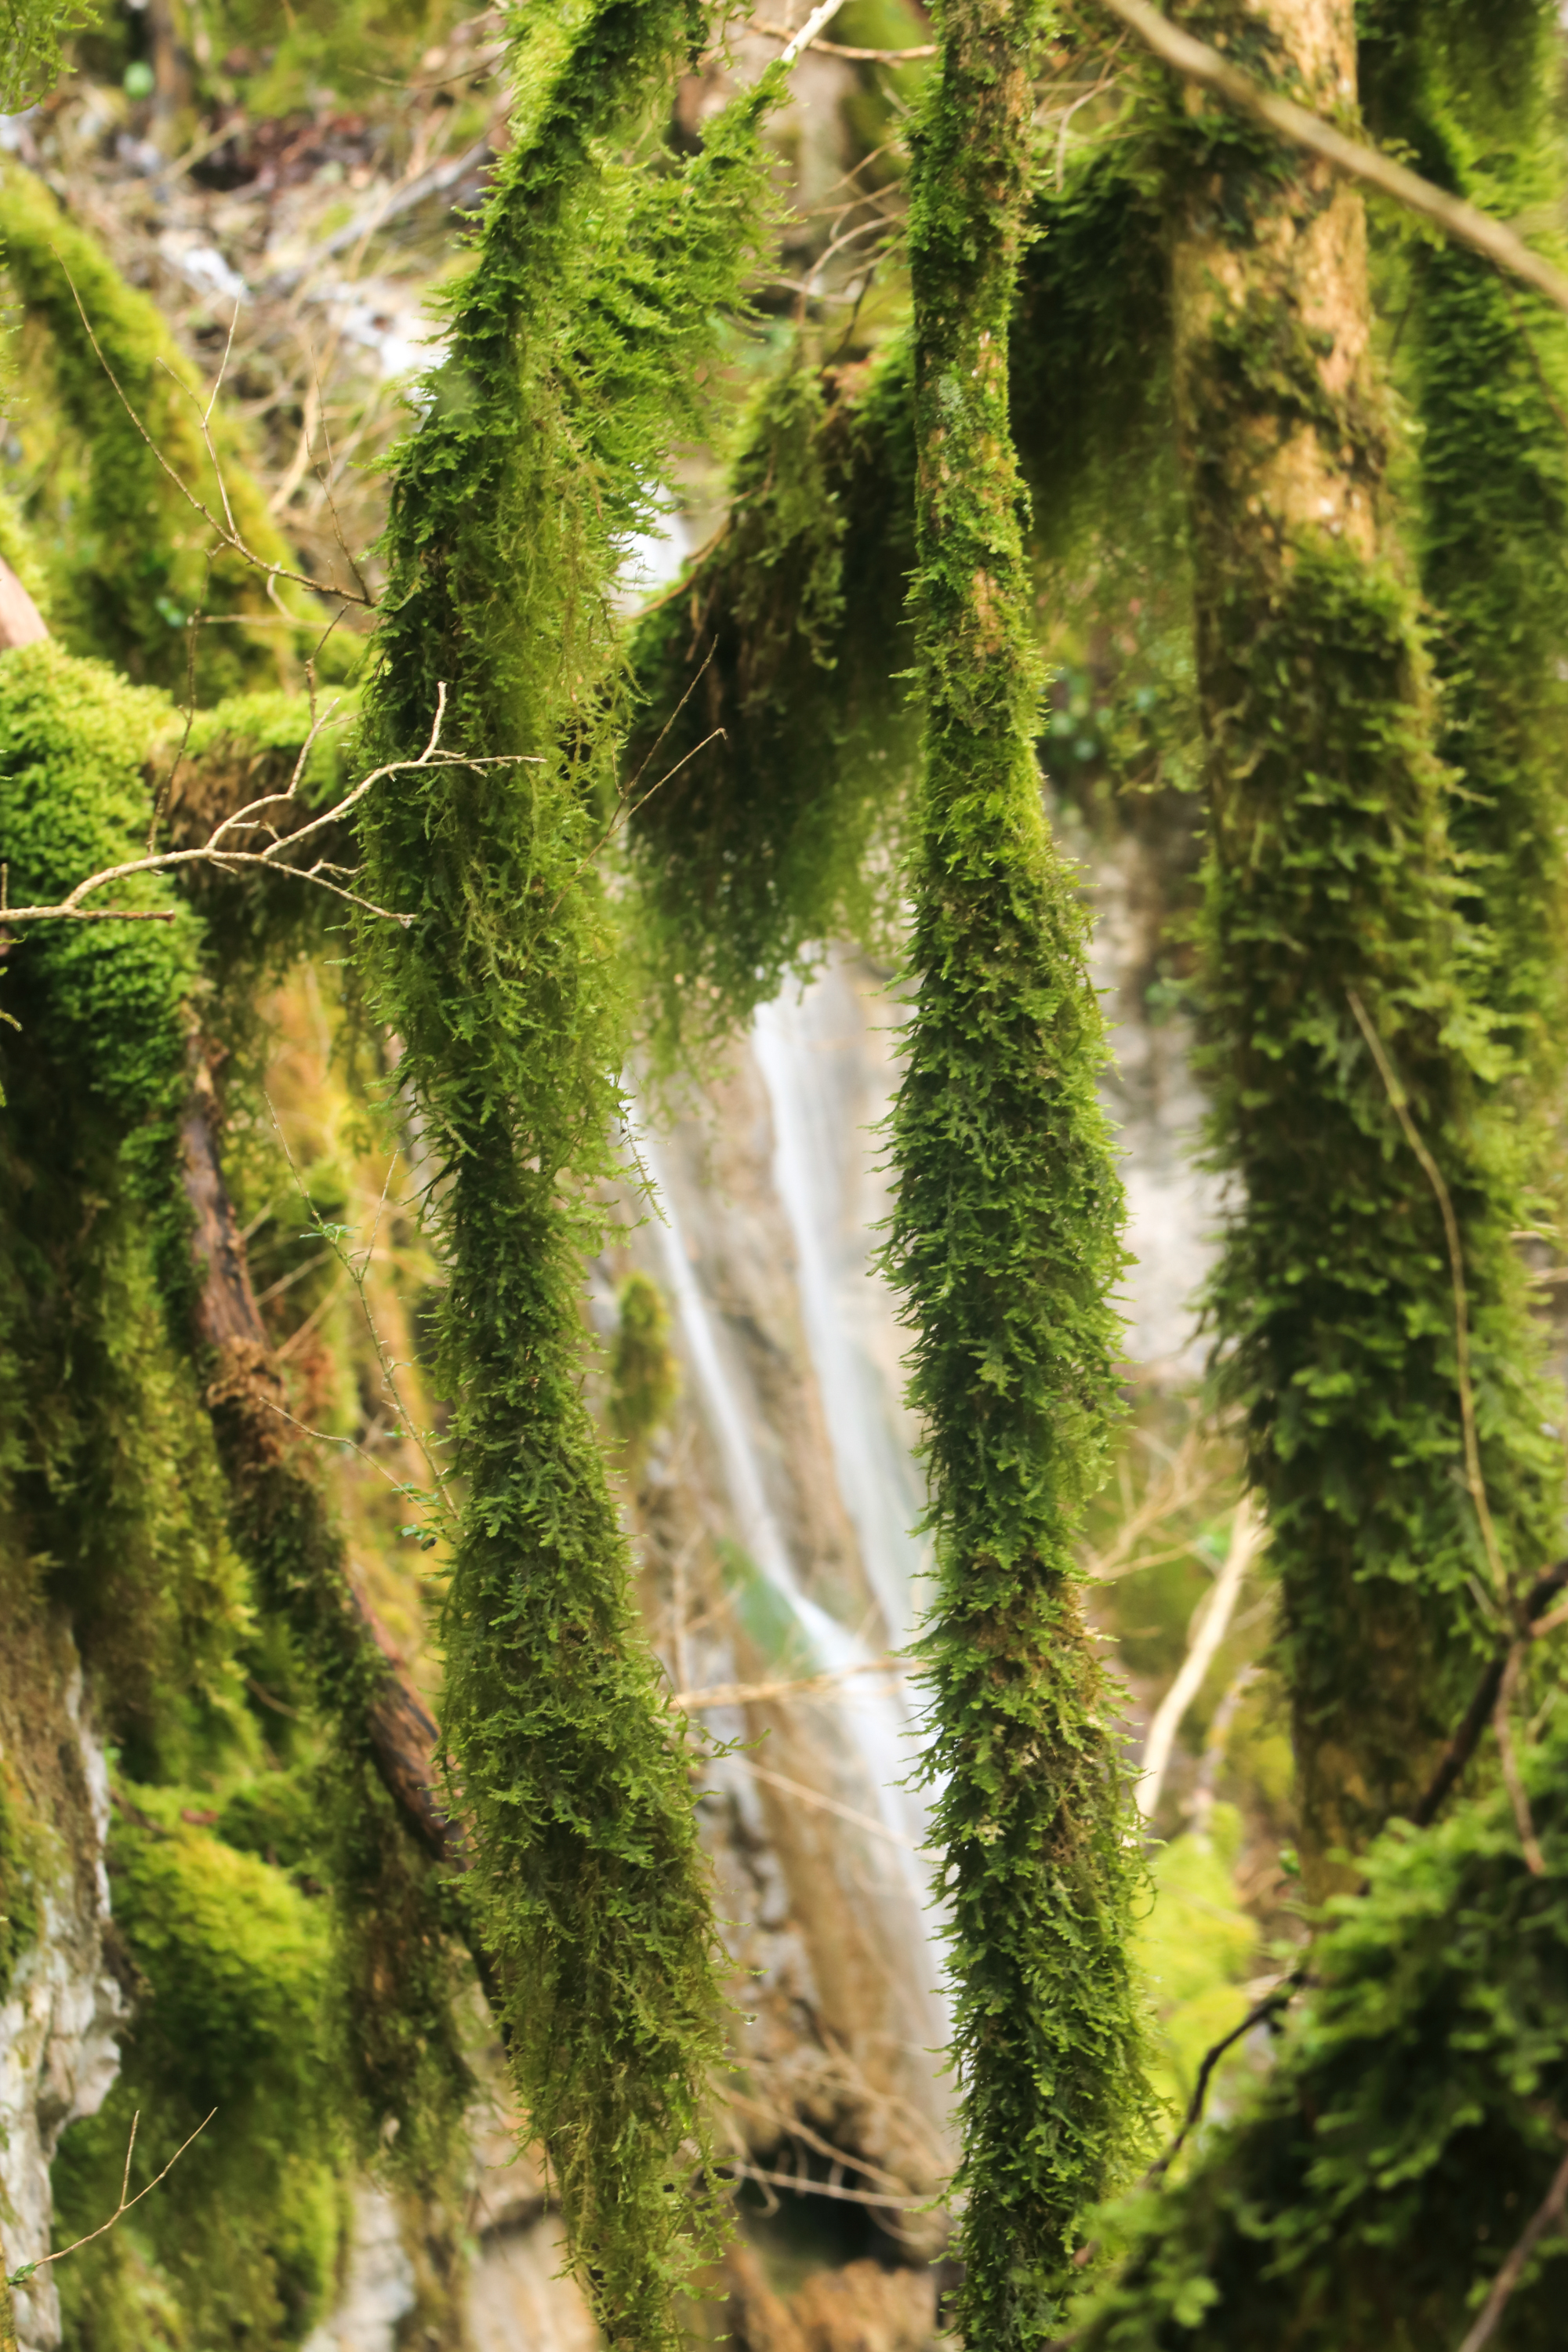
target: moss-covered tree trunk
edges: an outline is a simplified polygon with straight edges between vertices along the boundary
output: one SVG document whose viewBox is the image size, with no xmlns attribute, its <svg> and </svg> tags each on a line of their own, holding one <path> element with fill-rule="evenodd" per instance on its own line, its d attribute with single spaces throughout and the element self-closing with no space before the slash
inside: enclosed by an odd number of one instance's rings
<svg viewBox="0 0 1568 2352">
<path fill-rule="evenodd" d="M 1357 1850 L 1385 1818 L 1412 1805 L 1473 1680 L 1473 1659 L 1516 1579 L 1531 1575 L 1551 1545 L 1557 1486 L 1510 1229 L 1522 1221 L 1519 1144 L 1505 1107 L 1510 1059 L 1488 1029 L 1479 949 L 1456 888 L 1434 698 L 1415 593 L 1386 515 L 1387 425 L 1371 351 L 1363 207 L 1355 190 L 1195 100 L 1173 113 L 1173 304 L 1180 428 L 1195 554 L 1200 689 L 1209 762 L 1211 826 L 1205 920 L 1215 1140 L 1237 1187 L 1214 1306 L 1275 1531 L 1293 1704 L 1304 1862 L 1312 1892 L 1332 1884 L 1334 1850 Z M 1331 117 L 1354 108 L 1352 0 L 1233 0 L 1216 34 L 1232 55 Z M 1358 1001 L 1403 1085 L 1458 1220 L 1476 1441 L 1468 1445 L 1454 1283 L 1438 1198 L 1401 1129 L 1355 1006 Z"/>
<path fill-rule="evenodd" d="M 965 2275 L 955 2310 L 967 2342 L 993 2352 L 1037 2344 L 1055 2331 L 1082 2210 L 1110 2186 L 1143 2116 L 1139 2031 L 1125 1947 L 1137 1853 L 1100 1666 L 1081 1613 L 1073 1547 L 1081 1501 L 1101 1475 L 1121 1328 L 1108 1297 L 1121 1271 L 1121 1189 L 1096 1087 L 1107 1048 L 1100 1006 L 1087 972 L 1085 915 L 1045 824 L 1034 744 L 1040 685 L 1008 413 L 1008 333 L 1027 193 L 1032 109 L 1031 53 L 1042 16 L 1027 0 L 953 0 L 942 12 L 942 68 L 915 130 L 910 242 L 916 329 L 917 621 L 926 766 L 913 861 L 915 1013 L 893 1130 L 900 1180 L 889 1258 L 916 1333 L 911 1396 L 925 1418 L 939 1594 L 924 1638 L 937 1731 L 930 1759 L 951 1915 L 957 2064 L 963 2105 Z"/>
</svg>

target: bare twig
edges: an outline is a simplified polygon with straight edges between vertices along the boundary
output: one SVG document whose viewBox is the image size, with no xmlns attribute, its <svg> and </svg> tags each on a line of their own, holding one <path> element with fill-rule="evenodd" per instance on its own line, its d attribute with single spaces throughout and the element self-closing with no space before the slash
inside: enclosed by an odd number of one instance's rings
<svg viewBox="0 0 1568 2352">
<path fill-rule="evenodd" d="M 228 523 L 220 522 L 208 505 L 189 488 L 161 451 L 123 390 L 98 341 L 77 288 L 58 251 L 55 256 L 68 286 L 91 347 L 129 418 L 169 481 L 192 508 L 204 518 L 220 541 L 271 583 L 282 579 L 320 594 L 331 594 L 350 604 L 372 606 L 374 602 L 361 592 L 313 578 L 280 562 L 268 562 L 255 553 L 234 529 L 221 469 L 214 454 L 213 460 Z M 171 379 L 195 401 L 197 396 L 170 370 Z M 204 438 L 212 455 L 210 432 L 204 423 Z"/>
<path fill-rule="evenodd" d="M 1461 1418 L 1467 1479 L 1494 1585 L 1499 1597 L 1506 1596 L 1509 1582 L 1500 1554 L 1482 1474 L 1470 1369 L 1470 1345 L 1465 1275 L 1459 1229 L 1447 1185 L 1436 1160 L 1411 1116 L 1407 1097 L 1377 1031 L 1356 991 L 1346 991 L 1351 1008 L 1375 1062 L 1397 1120 L 1436 1198 L 1443 1223 L 1450 1266 L 1456 1325 L 1456 1374 Z"/>
<path fill-rule="evenodd" d="M 902 65 L 931 58 L 938 55 L 938 44 L 931 43 L 899 49 L 879 48 L 841 45 L 813 37 L 807 45 L 816 52 L 848 61 Z M 799 36 L 790 34 L 786 27 L 763 20 L 755 20 L 753 29 L 770 37 L 787 43 L 799 40 Z"/>
<path fill-rule="evenodd" d="M 786 69 L 792 67 L 803 51 L 813 46 L 844 4 L 844 0 L 820 0 L 820 5 L 814 9 L 799 30 L 788 38 L 777 62 Z"/>
<path fill-rule="evenodd" d="M 1226 1636 L 1247 1571 L 1268 1540 L 1268 1530 L 1256 1503 L 1248 1495 L 1237 1507 L 1226 1560 L 1207 1599 L 1207 1605 L 1175 1679 L 1162 1700 L 1151 1725 L 1136 1795 L 1144 1821 L 1152 1821 L 1157 1809 L 1163 1779 L 1175 1737 Z"/>
<path fill-rule="evenodd" d="M 1491 1720 L 1511 1648 L 1500 1649 L 1483 1673 L 1465 1717 L 1444 1748 L 1427 1788 L 1410 1817 L 1417 1827 L 1428 1827 L 1473 1755 L 1487 1725 Z M 1526 1596 L 1520 1617 L 1531 1639 L 1540 1639 L 1568 1620 L 1568 1602 L 1542 1615 L 1546 1603 L 1568 1583 L 1568 1559 L 1562 1559 L 1542 1574 Z"/>
<path fill-rule="evenodd" d="M 289 832 L 281 834 L 263 811 L 297 807 L 299 787 L 308 755 L 335 704 L 313 722 L 286 791 L 265 794 L 222 820 L 201 846 L 150 855 L 107 868 L 83 880 L 58 903 L 0 908 L 0 929 L 53 920 L 174 919 L 174 909 L 89 909 L 81 903 L 90 894 L 136 876 L 206 864 L 226 874 L 251 868 L 291 876 L 324 890 L 379 919 L 407 928 L 415 918 L 381 907 L 335 878 L 345 871 L 322 856 L 307 867 L 285 862 L 285 856 L 327 827 L 341 824 L 374 786 L 392 775 L 415 772 L 437 764 L 476 768 L 534 762 L 530 755 L 493 755 L 477 759 L 441 751 L 439 740 L 446 707 L 446 686 L 441 684 L 429 740 L 416 759 L 385 763 L 363 778 L 332 807 Z M 272 840 L 261 851 L 229 846 L 224 836 L 235 831 L 272 834 Z"/>
<path fill-rule="evenodd" d="M 899 1677 L 906 1671 L 902 1661 L 894 1657 L 860 1662 L 844 1668 L 807 1677 L 721 1685 L 703 1688 L 681 1690 L 672 1694 L 668 1704 L 686 1713 L 711 1706 L 742 1705 L 785 1697 L 805 1696 L 835 1690 L 849 1678 L 870 1675 Z"/>
<path fill-rule="evenodd" d="M 719 2168 L 752 2180 L 788 2189 L 802 2194 L 867 2206 L 912 2211 L 931 2210 L 939 2200 L 931 2196 L 897 2195 L 887 2192 L 850 2189 L 836 2183 L 814 2180 L 807 2177 L 767 2169 L 729 2157 L 721 2160 Z"/>
<path fill-rule="evenodd" d="M 1531 287 L 1561 310 L 1568 312 L 1568 279 L 1521 241 L 1513 232 L 1475 206 L 1447 193 L 1375 149 L 1350 138 L 1305 108 L 1262 87 L 1214 49 L 1179 28 L 1146 0 L 1100 0 L 1103 6 L 1138 36 L 1156 57 L 1184 77 L 1333 168 L 1434 223 L 1450 239 L 1471 248 Z"/>
<path fill-rule="evenodd" d="M 21 2266 L 5 2280 L 8 2288 L 22 2285 L 39 2270 L 63 2259 L 112 2230 L 121 2219 L 164 2179 L 173 2168 L 218 2111 L 215 2108 L 205 2116 L 152 2181 L 133 2197 L 128 2196 L 130 2172 L 139 2119 L 139 2109 L 133 2116 L 124 2164 L 120 2200 L 116 2210 L 104 2223 L 66 2247 Z"/>
<path fill-rule="evenodd" d="M 1540 2241 L 1562 2217 L 1568 2200 L 1568 2156 L 1563 2157 L 1544 2199 L 1500 2270 L 1479 2314 L 1460 2345 L 1459 2352 L 1480 2352 L 1492 2337 L 1529 2259 Z"/>
<path fill-rule="evenodd" d="M 921 1851 L 915 1841 L 905 1837 L 876 1818 L 847 1805 L 788 1777 L 763 1767 L 748 1755 L 745 1761 L 753 1778 L 809 1806 L 837 1817 L 891 1844 L 911 1852 Z"/>
<path fill-rule="evenodd" d="M 1511 1707 L 1526 1644 L 1522 1640 L 1511 1646 L 1502 1675 L 1492 1719 L 1503 1776 L 1514 1812 L 1525 1864 L 1532 1876 L 1544 1877 L 1547 1869 L 1535 1833 L 1527 1796 L 1518 1765 L 1511 1730 Z"/>
</svg>

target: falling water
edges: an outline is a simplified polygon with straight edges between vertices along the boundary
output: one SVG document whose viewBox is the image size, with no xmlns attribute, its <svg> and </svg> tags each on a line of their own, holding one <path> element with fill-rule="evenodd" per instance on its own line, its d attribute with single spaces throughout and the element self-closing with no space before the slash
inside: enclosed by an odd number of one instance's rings
<svg viewBox="0 0 1568 2352">
<path fill-rule="evenodd" d="M 849 1678 L 823 1702 L 860 1764 L 868 1793 L 903 1866 L 907 1886 L 923 1908 L 926 1898 L 925 1873 L 916 1850 L 924 1833 L 923 1811 L 917 1797 L 900 1786 L 910 1768 L 906 1715 L 898 1701 L 857 1671 L 875 1663 L 864 1642 L 803 1591 L 783 1530 L 769 1503 L 754 1442 L 724 1355 L 712 1311 L 688 1255 L 675 1195 L 658 1143 L 645 1132 L 639 1138 L 638 1150 L 657 1189 L 662 1215 L 658 1239 L 666 1282 L 675 1303 L 687 1354 L 721 1465 L 742 1549 L 776 1596 L 785 1603 L 813 1672 L 847 1674 Z"/>
<path fill-rule="evenodd" d="M 796 1246 L 802 1310 L 812 1363 L 822 1396 L 841 1494 L 857 1534 L 861 1559 L 896 1645 L 914 1632 L 923 1550 L 912 1531 L 922 1508 L 920 1484 L 885 1371 L 866 1342 L 868 1332 L 892 1328 L 894 1305 L 869 1265 L 875 1237 L 855 1210 L 875 1140 L 866 1122 L 879 1106 L 867 1102 L 863 1071 L 866 1021 L 861 1001 L 840 964 L 835 965 L 807 991 L 789 987 L 756 1016 L 752 1048 L 769 1096 L 774 1135 L 773 1181 Z"/>
</svg>

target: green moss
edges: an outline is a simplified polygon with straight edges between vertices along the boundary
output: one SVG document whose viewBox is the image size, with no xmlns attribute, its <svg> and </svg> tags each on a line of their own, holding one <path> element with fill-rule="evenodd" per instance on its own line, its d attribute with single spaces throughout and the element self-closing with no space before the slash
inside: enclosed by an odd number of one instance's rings
<svg viewBox="0 0 1568 2352">
<path fill-rule="evenodd" d="M 1423 586 L 1438 616 L 1432 645 L 1444 691 L 1441 750 L 1461 781 L 1450 820 L 1468 915 L 1486 956 L 1482 985 L 1536 1085 L 1552 1085 L 1564 1054 L 1563 789 L 1568 707 L 1559 653 L 1568 624 L 1568 452 L 1562 415 L 1568 386 L 1568 331 L 1556 311 L 1455 247 L 1410 240 L 1403 256 L 1401 380 L 1418 425 L 1414 487 Z M 1482 39 L 1469 13 L 1444 6 L 1376 11 L 1362 45 L 1372 75 L 1368 103 L 1383 136 L 1404 142 L 1425 174 L 1500 217 L 1533 215 L 1556 203 L 1563 178 L 1558 132 L 1550 116 L 1560 32 L 1552 10 L 1531 1 L 1496 13 Z"/>
<path fill-rule="evenodd" d="M 185 623 L 193 613 L 265 617 L 269 625 L 250 634 L 238 625 L 198 630 L 197 680 L 201 699 L 279 681 L 286 641 L 262 577 L 227 551 L 207 560 L 216 537 L 159 464 L 159 458 L 217 515 L 223 503 L 199 427 L 207 395 L 153 302 L 125 284 L 94 240 L 62 211 L 44 184 L 8 158 L 0 170 L 0 250 L 21 317 L 22 372 L 29 394 L 17 417 L 25 449 L 22 497 L 25 518 L 48 584 L 52 625 L 70 652 L 107 656 L 134 678 L 184 689 L 188 654 Z M 237 532 L 264 564 L 291 560 L 245 462 L 242 436 L 221 407 L 212 426 Z M 104 369 L 106 361 L 149 438 L 137 429 Z M 103 357 L 95 354 L 81 319 L 84 310 Z"/>
<path fill-rule="evenodd" d="M 671 1318 L 659 1286 L 644 1274 L 633 1274 L 621 1287 L 618 1304 L 618 1327 L 611 1355 L 610 1425 L 635 1457 L 641 1454 L 653 1433 L 668 1417 L 680 1392 L 679 1365 L 670 1344 Z"/>
<path fill-rule="evenodd" d="M 1192 115 L 1172 100 L 1168 152 L 1179 228 L 1178 380 L 1196 579 L 1197 648 L 1211 800 L 1200 948 L 1214 1160 L 1235 1181 L 1222 1260 L 1209 1292 L 1225 1392 L 1244 1412 L 1253 1475 L 1268 1496 L 1300 1780 L 1302 1844 L 1314 1886 L 1421 1790 L 1435 1749 L 1465 1704 L 1497 1584 L 1467 1478 L 1452 1276 L 1438 1201 L 1402 1132 L 1351 1001 L 1357 998 L 1404 1084 L 1459 1223 L 1480 1459 L 1505 1579 L 1532 1575 L 1555 1547 L 1562 1467 L 1510 1232 L 1529 1222 L 1529 1145 L 1510 1106 L 1519 1066 L 1488 1005 L 1486 953 L 1467 917 L 1423 615 L 1387 506 L 1387 403 L 1362 337 L 1354 269 L 1334 276 L 1333 314 L 1352 363 L 1337 373 L 1310 320 L 1326 299 L 1305 258 L 1355 233 L 1353 219 L 1324 222 L 1325 194 L 1293 159 L 1215 109 Z M 1257 20 L 1235 10 L 1237 37 Z"/>
<path fill-rule="evenodd" d="M 70 1072 L 79 1097 L 116 1128 L 128 1183 L 153 1222 L 161 1282 L 173 1298 L 189 1291 L 185 1219 L 176 1173 L 177 1128 L 186 1092 L 187 1001 L 195 983 L 201 934 L 163 877 L 140 875 L 98 903 L 169 913 L 173 919 L 39 925 L 6 958 L 6 1006 L 22 1029 L 8 1049 Z M 12 653 L 0 667 L 0 854 L 7 861 L 9 904 L 52 903 L 89 875 L 144 853 L 149 806 L 142 764 L 154 732 L 167 723 L 168 705 L 163 695 L 128 685 L 100 664 L 77 660 L 47 640 Z"/>
<path fill-rule="evenodd" d="M 1535 1878 L 1524 1865 L 1510 1803 L 1500 1790 L 1426 1834 L 1394 1828 L 1366 1854 L 1367 1894 L 1340 1900 L 1312 1957 L 1315 1990 L 1237 2122 L 1210 2131 L 1184 2185 L 1137 2201 L 1123 2218 L 1130 2255 L 1122 2276 L 1078 2340 L 1089 2352 L 1288 2345 L 1313 2352 L 1373 2342 L 1412 2352 L 1458 2343 L 1562 2161 L 1555 2119 L 1568 2095 L 1568 1850 L 1563 1807 L 1564 1731 L 1560 1709 L 1523 1769 L 1548 1872 Z M 1556 2343 L 1561 2331 L 1561 2242 L 1549 2240 L 1508 2305 L 1507 2343 L 1527 2352 Z"/>
<path fill-rule="evenodd" d="M 1107 1054 L 1102 1016 L 1086 970 L 1087 927 L 1072 877 L 1045 828 L 1034 742 L 1040 685 L 1007 408 L 1008 329 L 1026 215 L 1032 15 L 952 0 L 941 15 L 943 59 L 914 128 L 910 250 L 915 306 L 919 677 L 925 719 L 925 778 L 912 860 L 914 1013 L 891 1134 L 900 1182 L 887 1258 L 913 1333 L 910 1401 L 924 1423 L 938 1596 L 921 1640 L 934 1733 L 927 1757 L 950 1919 L 965 2203 L 955 2319 L 971 2345 L 1026 2347 L 1056 2335 L 1084 2207 L 1115 2181 L 1147 2122 L 1141 2004 L 1128 1961 L 1129 1916 L 1141 1874 L 1110 1694 L 1081 1612 L 1075 1541 L 1115 1416 L 1121 1194 L 1095 1083 Z"/>
<path fill-rule="evenodd" d="M 629 830 L 647 1025 L 660 1063 L 695 1056 L 776 992 L 786 970 L 805 970 L 833 937 L 876 939 L 891 929 L 895 844 L 915 757 L 915 720 L 900 681 L 912 648 L 904 614 L 905 581 L 913 559 L 913 454 L 910 353 L 899 347 L 880 363 L 813 375 L 794 357 L 758 395 L 732 476 L 725 529 L 680 584 L 638 623 L 632 651 L 636 688 L 645 703 L 624 754 L 633 803 Z"/>
<path fill-rule="evenodd" d="M 168 2182 L 137 2208 L 134 2222 L 60 2268 L 71 2343 L 82 2352 L 121 2352 L 127 2318 L 146 2297 L 125 2293 L 138 2269 L 160 2282 L 193 2348 L 294 2346 L 320 2315 L 334 2281 L 346 2210 L 340 2184 L 341 2090 L 325 2061 L 330 1937 L 325 1906 L 301 1892 L 284 1873 L 180 1822 L 181 1791 L 131 1788 L 111 1832 L 109 1856 L 114 1918 L 139 1981 L 135 2020 L 121 2046 L 121 2074 L 100 2115 L 68 2130 L 55 2168 L 58 2234 L 64 2243 L 114 2209 L 132 2109 L 141 2110 L 135 2182 L 152 2176 L 210 2110 L 217 2111 Z"/>
<path fill-rule="evenodd" d="M 63 46 L 79 28 L 91 22 L 97 12 L 89 0 L 5 0 L 4 14 L 4 66 L 0 69 L 0 112 L 17 113 L 46 97 L 64 68 Z"/>
<path fill-rule="evenodd" d="M 673 2292 L 693 2259 L 691 2173 L 705 2167 L 704 2073 L 719 2053 L 716 1938 L 680 1738 L 634 1611 L 629 1559 L 581 1388 L 581 1289 L 593 1184 L 619 1176 L 613 1150 L 626 1030 L 614 916 L 595 866 L 614 800 L 614 752 L 626 693 L 611 594 L 626 541 L 651 512 L 677 423 L 695 421 L 689 373 L 710 347 L 712 310 L 737 295 L 764 186 L 756 128 L 781 86 L 777 71 L 710 125 L 703 152 L 684 164 L 636 142 L 703 21 L 683 0 L 594 0 L 572 16 L 517 7 L 507 17 L 517 90 L 513 138 L 491 179 L 470 269 L 451 291 L 448 356 L 426 383 L 420 423 L 396 457 L 386 551 L 390 583 L 367 697 L 367 741 L 377 758 L 409 757 L 427 738 L 440 682 L 448 691 L 444 744 L 468 760 L 527 760 L 501 769 L 454 763 L 404 776 L 365 806 L 368 888 L 412 919 L 406 931 L 365 931 L 381 1014 L 405 1041 L 400 1069 L 447 1179 L 435 1209 L 449 1283 L 440 1309 L 437 1379 L 454 1404 L 452 1453 L 464 1486 L 443 1626 L 447 1667 L 444 1724 L 472 1829 L 478 1918 L 499 1968 L 514 2084 L 557 2181 L 571 2246 L 610 2342 L 653 2352 L 673 2340 Z"/>
</svg>

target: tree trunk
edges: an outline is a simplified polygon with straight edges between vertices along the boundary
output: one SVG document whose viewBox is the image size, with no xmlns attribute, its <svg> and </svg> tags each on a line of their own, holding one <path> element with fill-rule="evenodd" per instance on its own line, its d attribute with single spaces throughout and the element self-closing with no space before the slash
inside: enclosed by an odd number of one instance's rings
<svg viewBox="0 0 1568 2352">
<path fill-rule="evenodd" d="M 1283 1591 L 1304 1868 L 1313 1895 L 1343 1879 L 1334 1852 L 1355 1853 L 1391 1813 L 1408 1811 L 1473 1680 L 1491 1593 L 1498 1606 L 1549 1557 L 1555 1476 L 1539 1436 L 1545 1412 L 1509 1228 L 1525 1222 L 1516 1147 L 1495 1096 L 1507 1076 L 1478 1017 L 1475 945 L 1458 911 L 1433 698 L 1415 595 L 1386 517 L 1387 426 L 1371 346 L 1363 198 L 1351 185 L 1187 92 L 1172 102 L 1173 299 L 1179 429 L 1194 530 L 1199 677 L 1212 796 L 1205 924 L 1214 1139 L 1238 1185 L 1215 1297 L 1230 1391 L 1245 1409 L 1254 1475 L 1268 1496 Z M 1231 57 L 1331 117 L 1354 106 L 1352 0 L 1230 0 L 1214 37 Z M 1356 1003 L 1403 1085 L 1458 1223 L 1465 1291 L 1462 1337 L 1441 1202 L 1397 1117 Z M 1467 1446 L 1462 1349 L 1468 1343 L 1479 1420 Z"/>
</svg>

